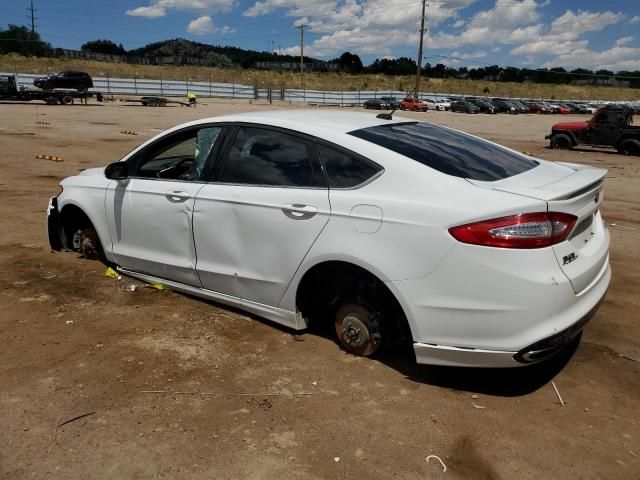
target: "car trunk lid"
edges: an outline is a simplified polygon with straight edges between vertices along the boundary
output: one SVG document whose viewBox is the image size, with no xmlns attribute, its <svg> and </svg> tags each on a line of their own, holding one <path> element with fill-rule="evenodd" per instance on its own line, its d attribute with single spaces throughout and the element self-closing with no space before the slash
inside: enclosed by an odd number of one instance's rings
<svg viewBox="0 0 640 480">
<path fill-rule="evenodd" d="M 567 240 L 551 247 L 561 268 L 570 281 L 576 294 L 581 292 L 593 282 L 607 261 L 609 236 L 599 211 L 603 199 L 602 188 L 607 170 L 572 164 L 560 163 L 542 162 L 539 166 L 521 174 L 493 182 L 469 181 L 474 184 L 481 187 L 547 201 L 548 211 L 568 213 L 577 216 L 576 224 Z"/>
</svg>

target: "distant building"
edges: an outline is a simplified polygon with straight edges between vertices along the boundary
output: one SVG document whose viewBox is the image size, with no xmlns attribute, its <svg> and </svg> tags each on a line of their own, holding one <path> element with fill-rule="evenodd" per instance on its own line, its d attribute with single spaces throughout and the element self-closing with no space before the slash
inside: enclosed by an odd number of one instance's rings
<svg viewBox="0 0 640 480">
<path fill-rule="evenodd" d="M 628 80 L 621 80 L 615 77 L 604 78 L 600 77 L 594 77 L 592 78 L 577 79 L 572 81 L 572 84 L 577 85 L 586 85 L 603 86 L 625 88 L 629 88 L 632 83 Z"/>
<path fill-rule="evenodd" d="M 73 50 L 58 48 L 56 48 L 54 52 L 56 57 L 74 58 L 116 63 L 127 63 L 127 57 L 123 55 L 118 55 L 98 53 L 82 50 Z"/>
<path fill-rule="evenodd" d="M 272 61 L 270 62 L 254 62 L 254 68 L 258 69 L 275 70 L 300 71 L 300 62 L 276 62 Z M 339 70 L 338 64 L 326 62 L 304 62 L 304 71 L 321 71 L 325 72 L 329 71 L 334 72 Z"/>
</svg>

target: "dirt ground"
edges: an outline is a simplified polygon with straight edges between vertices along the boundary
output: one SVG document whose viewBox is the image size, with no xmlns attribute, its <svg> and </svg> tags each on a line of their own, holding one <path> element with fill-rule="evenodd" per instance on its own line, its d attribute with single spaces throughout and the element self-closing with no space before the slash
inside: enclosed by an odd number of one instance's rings
<svg viewBox="0 0 640 480">
<path fill-rule="evenodd" d="M 471 132 L 546 159 L 608 167 L 603 211 L 611 232 L 612 285 L 600 310 L 586 328 L 581 342 L 550 363 L 516 370 L 472 370 L 416 366 L 407 358 L 361 359 L 344 354 L 331 339 L 307 333 L 299 342 L 288 331 L 260 319 L 176 293 L 143 287 L 131 294 L 124 288 L 135 280 L 107 278 L 102 263 L 78 258 L 75 254 L 49 252 L 44 221 L 48 198 L 58 192 L 57 182 L 82 168 L 105 165 L 163 129 L 191 119 L 253 109 L 290 108 L 206 100 L 197 108 L 147 108 L 120 104 L 64 107 L 29 104 L 0 104 L 0 411 L 0 477 L 8 479 L 145 479 L 149 478 L 230 479 L 440 479 L 640 478 L 640 364 L 621 355 L 640 359 L 640 159 L 603 151 L 556 151 L 547 149 L 544 136 L 559 116 L 492 116 L 443 113 L 407 114 Z M 33 158 L 38 154 L 61 155 L 65 161 L 57 163 Z M 428 455 L 438 455 L 447 467 L 446 473 L 435 459 L 425 461 Z M 551 384 L 553 379 L 566 405 L 562 407 Z M 122 134 L 120 130 L 135 130 L 138 136 Z"/>
</svg>

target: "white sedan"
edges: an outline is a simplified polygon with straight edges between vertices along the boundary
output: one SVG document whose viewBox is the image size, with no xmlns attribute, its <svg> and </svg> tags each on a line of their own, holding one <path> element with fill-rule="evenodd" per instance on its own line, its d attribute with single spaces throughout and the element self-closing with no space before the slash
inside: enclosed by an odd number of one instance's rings
<svg viewBox="0 0 640 480">
<path fill-rule="evenodd" d="M 357 355 L 371 355 L 379 349 L 411 345 L 418 363 L 465 366 L 509 367 L 529 364 L 549 357 L 577 337 L 605 294 L 610 280 L 609 235 L 600 213 L 605 169 L 543 161 L 453 129 L 389 115 L 301 110 L 251 113 L 203 119 L 172 128 L 150 140 L 110 166 L 86 170 L 61 182 L 62 192 L 49 203 L 49 239 L 53 250 L 94 252 L 124 274 L 247 311 L 299 331 L 312 324 L 331 325 L 342 348 Z"/>
</svg>

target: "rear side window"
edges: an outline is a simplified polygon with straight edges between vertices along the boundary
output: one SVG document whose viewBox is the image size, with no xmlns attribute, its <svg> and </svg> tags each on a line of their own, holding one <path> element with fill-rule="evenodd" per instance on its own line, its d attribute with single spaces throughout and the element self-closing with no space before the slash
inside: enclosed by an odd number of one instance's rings
<svg viewBox="0 0 640 480">
<path fill-rule="evenodd" d="M 383 169 L 376 164 L 361 157 L 321 145 L 319 145 L 320 154 L 323 161 L 329 182 L 330 188 L 348 188 L 357 186 L 366 182 Z"/>
<path fill-rule="evenodd" d="M 481 181 L 495 181 L 525 172 L 537 166 L 538 162 L 472 136 L 427 123 L 407 123 L 377 126 L 348 132 L 353 136 L 363 139 L 410 158 L 429 167 L 449 175 Z"/>
<path fill-rule="evenodd" d="M 272 130 L 250 127 L 240 127 L 229 153 L 228 158 L 220 181 L 227 183 L 270 186 L 305 187 L 323 186 L 322 173 L 313 167 L 313 153 L 315 145 L 311 142 L 299 137 Z"/>
</svg>

